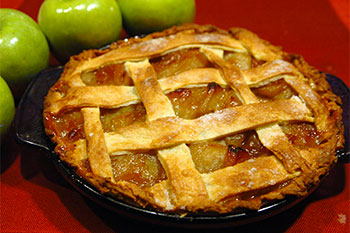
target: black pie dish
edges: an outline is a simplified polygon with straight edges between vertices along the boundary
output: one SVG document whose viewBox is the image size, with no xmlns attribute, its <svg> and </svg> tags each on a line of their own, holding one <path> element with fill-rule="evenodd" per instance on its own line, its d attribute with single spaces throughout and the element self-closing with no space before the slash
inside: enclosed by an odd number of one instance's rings
<svg viewBox="0 0 350 233">
<path fill-rule="evenodd" d="M 258 210 L 243 210 L 239 212 L 224 214 L 203 214 L 182 216 L 175 214 L 159 212 L 155 210 L 141 208 L 130 203 L 116 199 L 110 196 L 102 194 L 87 182 L 75 173 L 74 169 L 61 160 L 54 151 L 55 145 L 45 133 L 42 119 L 43 103 L 45 97 L 50 87 L 54 85 L 63 71 L 63 67 L 55 67 L 43 71 L 31 82 L 20 101 L 17 110 L 15 120 L 15 135 L 18 142 L 35 146 L 50 153 L 45 153 L 51 160 L 62 175 L 74 188 L 87 197 L 102 206 L 119 214 L 138 220 L 169 226 L 192 228 L 207 227 L 217 227 L 238 226 L 258 221 L 272 216 L 282 212 L 302 201 L 306 197 L 289 196 L 281 200 L 270 202 Z M 336 152 L 340 162 L 349 162 L 350 158 L 349 145 L 349 88 L 338 78 L 327 73 L 327 80 L 330 84 L 334 93 L 341 97 L 343 102 L 342 106 L 345 131 L 345 146 L 343 150 Z M 309 193 L 318 187 L 314 186 Z"/>
</svg>

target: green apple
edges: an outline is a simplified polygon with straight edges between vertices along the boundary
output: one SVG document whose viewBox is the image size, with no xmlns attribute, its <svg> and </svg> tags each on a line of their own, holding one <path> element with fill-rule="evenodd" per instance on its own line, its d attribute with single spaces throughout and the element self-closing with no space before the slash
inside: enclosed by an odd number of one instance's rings
<svg viewBox="0 0 350 233">
<path fill-rule="evenodd" d="M 14 99 L 10 89 L 7 84 L 1 76 L 0 77 L 0 128 L 0 141 L 2 142 L 6 135 L 10 127 L 13 120 L 15 114 L 15 110 Z"/>
<path fill-rule="evenodd" d="M 19 11 L 12 9 L 0 9 L 0 74 L 6 81 L 16 99 L 19 99 L 26 87 L 32 79 L 39 72 L 48 66 L 50 53 L 47 41 L 44 35 L 35 21 L 27 15 Z"/>
<path fill-rule="evenodd" d="M 193 22 L 195 15 L 195 0 L 117 0 L 122 13 L 124 27 L 126 31 L 129 35 L 135 35 L 146 34 L 157 31 L 160 31 L 174 25 L 180 25 L 178 24 Z"/>
<path fill-rule="evenodd" d="M 56 58 L 62 62 L 66 62 L 71 55 L 78 54 L 84 49 L 97 48 L 103 46 L 119 39 L 122 27 L 122 20 L 120 11 L 116 0 L 45 0 L 40 8 L 38 16 L 38 22 L 40 27 L 48 39 L 51 48 Z"/>
</svg>

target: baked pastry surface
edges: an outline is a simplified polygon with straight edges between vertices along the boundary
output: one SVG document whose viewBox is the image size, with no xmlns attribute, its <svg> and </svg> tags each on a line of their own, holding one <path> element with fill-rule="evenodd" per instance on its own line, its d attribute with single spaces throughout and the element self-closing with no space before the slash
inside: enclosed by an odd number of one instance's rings
<svg viewBox="0 0 350 233">
<path fill-rule="evenodd" d="M 107 193 L 144 207 L 148 207 L 167 212 L 212 212 L 227 213 L 239 208 L 259 209 L 267 200 L 283 199 L 287 195 L 306 195 L 310 188 L 319 182 L 320 177 L 328 173 L 330 168 L 336 161 L 336 152 L 344 143 L 341 110 L 338 97 L 332 93 L 323 73 L 308 65 L 301 56 L 287 53 L 265 41 L 246 29 L 236 28 L 225 31 L 209 25 L 202 26 L 187 24 L 149 35 L 143 38 L 133 38 L 115 43 L 105 50 L 89 50 L 71 58 L 58 81 L 50 90 L 45 99 L 43 117 L 46 132 L 57 145 L 55 150 L 61 159 L 73 167 L 77 173 L 103 193 Z"/>
</svg>

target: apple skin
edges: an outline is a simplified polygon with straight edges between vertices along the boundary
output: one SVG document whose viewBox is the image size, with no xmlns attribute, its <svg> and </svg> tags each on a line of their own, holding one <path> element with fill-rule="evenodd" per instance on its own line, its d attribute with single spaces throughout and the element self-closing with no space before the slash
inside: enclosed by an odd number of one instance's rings
<svg viewBox="0 0 350 233">
<path fill-rule="evenodd" d="M 14 99 L 10 89 L 4 79 L 0 76 L 0 107 L 1 105 L 0 112 L 0 141 L 3 142 L 6 135 L 7 134 L 13 120 L 15 114 L 15 110 Z"/>
<path fill-rule="evenodd" d="M 126 31 L 129 35 L 139 35 L 146 34 L 157 31 L 161 31 L 165 29 L 174 25 L 178 25 L 184 23 L 188 23 L 193 22 L 195 15 L 195 10 L 196 8 L 194 0 L 117 0 L 122 13 L 124 27 Z"/>
<path fill-rule="evenodd" d="M 47 67 L 49 63 L 49 47 L 46 38 L 35 21 L 27 15 L 19 11 L 12 9 L 0 9 L 0 74 L 6 81 L 16 99 L 19 99 L 22 94 L 29 83 L 39 72 Z"/>
<path fill-rule="evenodd" d="M 38 22 L 40 27 L 48 39 L 51 48 L 56 58 L 63 63 L 67 61 L 70 56 L 77 54 L 85 49 L 98 48 L 108 44 L 119 39 L 122 27 L 122 20 L 120 11 L 116 0 L 45 0 L 40 8 L 38 16 Z"/>
</svg>

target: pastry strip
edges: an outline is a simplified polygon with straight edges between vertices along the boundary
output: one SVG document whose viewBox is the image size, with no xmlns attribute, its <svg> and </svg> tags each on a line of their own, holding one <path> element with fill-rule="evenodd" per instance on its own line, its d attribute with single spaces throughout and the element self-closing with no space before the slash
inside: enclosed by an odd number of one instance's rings
<svg viewBox="0 0 350 233">
<path fill-rule="evenodd" d="M 259 157 L 255 159 L 251 159 L 239 164 L 221 169 L 208 174 L 202 174 L 205 183 L 210 197 L 215 202 L 221 201 L 225 198 L 236 195 L 243 192 L 261 189 L 287 181 L 297 175 L 299 173 L 289 174 L 278 160 L 273 156 L 269 156 L 267 157 Z"/>
<path fill-rule="evenodd" d="M 215 33 L 205 33 L 196 35 L 189 32 L 184 32 L 161 38 L 157 38 L 136 43 L 115 50 L 111 50 L 110 52 L 86 61 L 79 66 L 74 70 L 73 74 L 80 73 L 83 71 L 92 70 L 102 66 L 114 62 L 129 60 L 130 61 L 137 61 L 171 52 L 175 49 L 185 46 L 193 48 L 194 47 L 199 47 L 203 44 L 210 44 L 215 47 L 223 47 L 227 50 L 243 52 L 247 52 L 246 48 L 238 41 L 227 35 Z"/>
<path fill-rule="evenodd" d="M 219 70 L 212 68 L 199 68 L 187 71 L 186 71 L 179 74 L 158 80 L 162 90 L 166 93 L 176 90 L 176 89 L 190 87 L 205 85 L 211 83 L 215 83 L 221 86 L 227 86 L 226 82 L 221 76 Z"/>
<path fill-rule="evenodd" d="M 161 118 L 150 122 L 144 122 L 139 124 L 135 124 L 115 132 L 105 134 L 108 151 L 111 153 L 122 150 L 130 150 L 159 148 L 171 146 L 185 142 L 187 143 L 211 139 L 247 130 L 275 122 L 292 121 L 303 121 L 312 122 L 313 120 L 308 109 L 297 99 L 288 99 L 269 102 L 245 105 L 233 107 L 205 115 L 199 118 L 191 120 L 187 120 L 176 117 Z"/>
<path fill-rule="evenodd" d="M 328 117 L 329 117 L 327 108 L 325 106 L 320 96 L 314 91 L 301 79 L 297 77 L 293 76 L 287 76 L 286 75 L 285 80 L 289 85 L 293 87 L 296 92 L 300 95 L 302 99 L 304 99 L 307 104 L 312 110 L 314 114 L 316 127 L 319 132 L 325 132 L 328 130 L 328 126 L 327 122 L 329 122 Z"/>
<path fill-rule="evenodd" d="M 145 192 L 150 195 L 147 195 L 148 199 L 155 203 L 156 205 L 161 207 L 165 209 L 166 210 L 174 210 L 175 206 L 172 204 L 171 200 L 173 199 L 171 195 L 171 191 L 169 191 L 171 188 L 169 182 L 169 180 L 164 180 L 148 188 L 145 188 Z"/>
<path fill-rule="evenodd" d="M 167 174 L 169 182 L 175 195 L 175 200 L 173 200 L 176 206 L 180 207 L 194 208 L 194 207 L 198 208 L 204 205 L 208 200 L 208 196 L 205 185 L 201 176 L 199 172 L 195 168 L 194 164 L 192 160 L 189 148 L 184 144 L 167 149 L 159 150 L 158 154 L 161 162 Z"/>
<path fill-rule="evenodd" d="M 136 103 L 140 101 L 140 98 L 135 88 L 136 87 L 124 86 L 85 86 L 83 87 L 73 87 L 67 95 L 51 104 L 48 108 L 49 111 L 53 113 L 58 113 L 59 111 L 66 110 L 71 108 L 80 107 L 91 107 L 96 106 L 104 108 L 114 108 L 133 103 Z"/>
<path fill-rule="evenodd" d="M 262 40 L 255 34 L 245 29 L 241 28 L 232 28 L 230 31 L 231 35 L 232 33 L 235 39 L 236 38 L 244 44 L 244 45 L 250 52 L 253 56 L 259 60 L 272 61 L 278 59 L 282 59 L 282 54 L 280 50 L 276 48 L 269 45 L 268 42 Z"/>
<path fill-rule="evenodd" d="M 271 82 L 275 81 L 284 77 L 283 75 L 288 74 L 298 74 L 298 73 L 291 63 L 281 60 L 276 60 L 268 62 L 267 62 L 262 65 L 255 68 L 245 70 L 241 70 L 242 73 L 247 85 L 250 87 L 257 87 L 265 85 Z"/>
<path fill-rule="evenodd" d="M 100 120 L 100 113 L 99 108 L 83 108 L 81 111 L 83 115 L 84 119 L 84 127 L 86 136 L 87 144 L 87 153 L 90 166 L 93 173 L 101 177 L 110 178 L 113 182 L 115 177 L 113 177 L 111 161 L 105 143 L 104 135 L 102 127 Z"/>
</svg>

